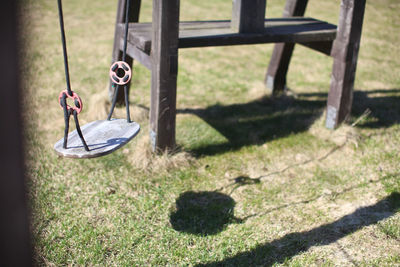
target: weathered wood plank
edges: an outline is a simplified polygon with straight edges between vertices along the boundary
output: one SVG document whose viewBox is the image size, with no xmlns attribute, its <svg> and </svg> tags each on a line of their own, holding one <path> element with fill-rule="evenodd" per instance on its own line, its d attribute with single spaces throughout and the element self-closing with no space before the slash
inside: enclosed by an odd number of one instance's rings
<svg viewBox="0 0 400 267">
<path fill-rule="evenodd" d="M 324 24 L 307 24 L 309 25 L 283 26 L 274 26 L 265 28 L 265 32 L 254 34 L 247 33 L 245 34 L 234 34 L 220 30 L 187 31 L 181 32 L 181 35 L 179 39 L 179 47 L 182 48 L 196 47 L 211 46 L 242 45 L 249 44 L 272 43 L 284 42 L 293 43 L 329 40 L 333 40 L 335 36 L 336 28 L 334 25 Z"/>
<path fill-rule="evenodd" d="M 266 75 L 265 80 L 266 87 L 270 89 L 273 95 L 278 95 L 284 92 L 286 85 L 286 77 L 291 58 L 294 48 L 294 44 L 290 43 L 280 43 L 275 45 L 273 52 Z M 283 13 L 283 17 L 304 16 L 305 11 L 307 6 L 308 0 L 287 0 L 285 8 Z"/>
<path fill-rule="evenodd" d="M 180 31 L 188 29 L 203 29 L 226 28 L 230 28 L 231 22 L 230 20 L 210 20 L 206 21 L 180 21 L 179 26 Z M 296 25 L 303 21 L 306 23 L 320 21 L 315 19 L 306 17 L 288 17 L 286 18 L 274 18 L 264 19 L 264 27 L 270 26 L 285 25 Z M 136 32 L 148 31 L 149 27 L 151 28 L 152 23 L 147 22 L 141 23 L 130 23 L 129 28 L 133 27 Z M 230 31 L 233 33 L 238 33 L 233 30 Z M 121 22 L 118 26 L 121 27 L 122 26 Z"/>
<path fill-rule="evenodd" d="M 143 51 L 137 48 L 136 46 L 132 45 L 128 45 L 127 48 L 127 55 L 128 55 L 136 60 L 148 69 L 151 70 L 151 67 L 152 63 L 150 55 Z M 123 42 L 120 43 L 120 48 L 123 49 Z"/>
<path fill-rule="evenodd" d="M 170 150 L 175 147 L 175 130 L 176 108 L 176 92 L 178 65 L 178 46 L 179 24 L 179 0 L 153 0 L 152 38 L 151 49 L 152 68 L 151 81 L 151 95 L 150 118 L 150 135 L 152 147 L 154 151 Z"/>
<path fill-rule="evenodd" d="M 266 6 L 266 0 L 233 0 L 232 17 L 231 25 L 232 29 L 236 32 L 243 33 L 251 33 L 262 32 L 264 27 L 265 12 Z"/>
<path fill-rule="evenodd" d="M 231 30 L 229 21 L 191 22 L 185 22 L 180 24 L 179 40 L 178 47 L 183 48 L 212 46 L 237 45 L 265 43 L 287 42 L 296 43 L 331 41 L 335 39 L 336 35 L 336 26 L 325 22 L 309 18 L 281 18 L 279 19 L 267 19 L 263 22 L 265 26 L 263 32 L 257 33 L 236 33 Z M 138 24 L 130 23 L 129 38 L 130 44 L 150 55 L 151 45 L 151 24 Z"/>
<path fill-rule="evenodd" d="M 332 129 L 336 127 L 345 120 L 351 111 L 354 84 L 357 61 L 362 29 L 363 20 L 366 0 L 342 0 L 340 11 L 337 37 L 333 44 L 332 53 L 334 59 L 330 90 L 328 96 L 326 123 L 326 127 Z"/>
<path fill-rule="evenodd" d="M 125 4 L 126 0 L 119 0 L 118 3 L 115 28 L 113 48 L 111 64 L 122 59 L 122 49 L 120 48 L 120 44 L 123 37 L 124 29 L 120 27 L 120 23 L 125 24 L 125 11 L 126 13 Z M 141 4 L 141 0 L 127 0 L 130 1 L 130 8 L 128 17 L 130 22 L 139 22 L 139 17 Z M 118 103 L 120 104 L 124 103 L 124 94 L 123 90 L 119 90 L 117 98 Z M 109 91 L 110 99 L 112 99 L 114 92 L 114 88 L 110 80 L 109 87 Z M 126 56 L 126 62 L 133 68 L 133 60 L 131 56 Z"/>
</svg>

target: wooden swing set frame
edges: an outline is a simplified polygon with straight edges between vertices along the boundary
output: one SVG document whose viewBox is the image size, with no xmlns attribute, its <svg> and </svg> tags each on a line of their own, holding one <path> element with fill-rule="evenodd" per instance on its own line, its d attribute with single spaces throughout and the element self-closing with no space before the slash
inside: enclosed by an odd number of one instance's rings
<svg viewBox="0 0 400 267">
<path fill-rule="evenodd" d="M 300 44 L 333 57 L 333 63 L 331 83 L 327 103 L 326 127 L 334 129 L 350 114 L 357 61 L 366 0 L 341 0 L 338 26 L 316 19 L 303 17 L 309 0 L 287 0 L 282 18 L 272 19 L 265 19 L 266 0 L 233 0 L 232 17 L 231 21 L 203 21 L 179 22 L 180 0 L 153 0 L 152 23 L 139 23 L 141 0 L 129 0 L 131 8 L 129 15 L 129 34 L 127 52 L 127 61 L 132 67 L 133 59 L 139 62 L 151 71 L 150 135 L 153 150 L 172 150 L 175 146 L 176 95 L 178 66 L 178 50 L 182 48 L 270 43 L 276 43 L 274 48 L 265 79 L 266 87 L 270 89 L 273 95 L 278 95 L 284 92 L 289 64 L 295 44 Z M 121 59 L 122 54 L 125 6 L 125 0 L 119 0 L 116 19 L 114 45 L 112 55 L 113 62 Z M 114 90 L 110 85 L 110 94 Z"/>
</svg>

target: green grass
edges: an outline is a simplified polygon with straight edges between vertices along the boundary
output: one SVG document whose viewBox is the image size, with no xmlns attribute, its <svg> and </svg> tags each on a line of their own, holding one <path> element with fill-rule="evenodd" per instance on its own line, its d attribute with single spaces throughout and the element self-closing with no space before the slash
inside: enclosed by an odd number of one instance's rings
<svg viewBox="0 0 400 267">
<path fill-rule="evenodd" d="M 400 226 L 399 219 L 397 218 L 393 218 L 393 219 L 379 224 L 381 231 L 385 234 L 390 238 L 392 238 L 396 240 L 400 240 Z"/>
<path fill-rule="evenodd" d="M 400 183 L 399 171 L 400 155 L 400 63 L 398 1 L 392 0 L 371 1 L 367 3 L 356 79 L 353 109 L 348 122 L 335 131 L 324 129 L 324 114 L 331 73 L 332 59 L 299 46 L 295 50 L 287 77 L 289 86 L 295 94 L 275 99 L 267 97 L 263 81 L 273 46 L 264 45 L 183 49 L 179 54 L 177 141 L 180 149 L 176 154 L 156 156 L 149 153 L 148 134 L 148 109 L 150 101 L 150 72 L 135 62 L 131 93 L 132 117 L 142 125 L 140 135 L 122 149 L 104 157 L 88 160 L 75 160 L 59 158 L 52 149 L 54 143 L 62 137 L 64 125 L 62 112 L 57 103 L 58 94 L 65 86 L 56 2 L 43 0 L 24 0 L 22 8 L 22 67 L 27 168 L 32 224 L 34 258 L 37 265 L 162 266 L 350 266 L 400 266 Z M 64 0 L 65 19 L 72 87 L 83 99 L 85 108 L 80 116 L 81 124 L 103 116 L 108 107 L 107 86 L 117 1 Z M 182 0 L 181 20 L 214 19 L 229 19 L 231 4 L 229 0 L 207 1 Z M 339 1 L 310 1 L 307 14 L 337 24 Z M 281 16 L 284 0 L 268 1 L 267 17 Z M 143 1 L 141 21 L 151 21 L 151 1 Z M 349 126 L 367 111 L 372 111 L 354 126 Z M 123 106 L 115 112 L 123 114 Z"/>
</svg>

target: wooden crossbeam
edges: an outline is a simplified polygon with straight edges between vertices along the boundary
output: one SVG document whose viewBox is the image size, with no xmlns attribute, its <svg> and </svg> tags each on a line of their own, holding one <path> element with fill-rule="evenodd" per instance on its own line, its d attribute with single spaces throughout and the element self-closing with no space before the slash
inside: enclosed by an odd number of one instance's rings
<svg viewBox="0 0 400 267">
<path fill-rule="evenodd" d="M 310 18 L 290 18 L 264 19 L 264 31 L 256 33 L 238 33 L 233 31 L 230 26 L 230 21 L 224 21 L 180 22 L 179 29 L 178 48 L 184 48 L 214 46 L 237 45 L 284 42 L 299 43 L 325 42 L 334 40 L 336 35 L 336 26 L 328 23 Z M 152 37 L 151 33 L 152 29 L 152 23 L 131 23 L 129 27 L 129 43 L 145 53 L 149 55 L 151 50 Z M 120 27 L 123 27 L 121 23 Z"/>
</svg>

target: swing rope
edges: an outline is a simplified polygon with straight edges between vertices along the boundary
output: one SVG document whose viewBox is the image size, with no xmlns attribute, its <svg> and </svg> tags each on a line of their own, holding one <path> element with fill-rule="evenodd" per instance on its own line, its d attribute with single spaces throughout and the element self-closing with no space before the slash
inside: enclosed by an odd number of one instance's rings
<svg viewBox="0 0 400 267">
<path fill-rule="evenodd" d="M 130 0 L 126 0 L 125 21 L 125 26 L 124 45 L 123 50 L 122 61 L 126 63 L 126 54 L 128 37 L 129 21 L 129 10 Z M 130 117 L 129 104 L 129 100 L 128 83 L 124 84 L 124 95 L 126 108 L 127 118 L 127 122 L 130 123 L 131 121 Z M 107 118 L 107 120 L 110 120 L 111 118 L 116 104 L 118 93 L 120 86 L 121 85 L 117 84 L 115 89 L 111 108 Z"/>
<path fill-rule="evenodd" d="M 73 115 L 76 127 L 77 132 L 82 143 L 86 151 L 90 151 L 88 147 L 81 131 L 78 119 L 78 115 L 82 109 L 82 103 L 78 95 L 72 91 L 70 83 L 70 79 L 67 53 L 65 32 L 64 27 L 63 15 L 62 6 L 62 1 L 58 0 L 59 22 L 60 22 L 61 38 L 63 50 L 64 60 L 65 76 L 66 78 L 67 90 L 60 93 L 59 102 L 63 109 L 64 113 L 65 128 L 64 135 L 63 148 L 66 149 L 67 145 L 69 126 L 69 120 L 71 115 Z M 75 107 L 68 106 L 66 99 L 71 97 L 74 101 Z"/>
<path fill-rule="evenodd" d="M 122 61 L 126 61 L 126 55 L 128 34 L 129 22 L 129 12 L 130 0 L 126 0 L 126 4 L 125 21 L 125 30 L 124 43 L 123 52 Z"/>
<path fill-rule="evenodd" d="M 128 86 L 131 79 L 132 71 L 130 65 L 125 61 L 127 57 L 127 48 L 129 24 L 129 6 L 130 0 L 125 1 L 126 12 L 125 15 L 125 34 L 122 61 L 115 61 L 110 68 L 109 72 L 113 87 L 116 87 L 113 98 L 112 106 L 107 120 L 97 120 L 86 124 L 80 128 L 78 117 L 83 108 L 83 104 L 81 99 L 76 92 L 72 90 L 71 86 L 67 52 L 66 39 L 62 6 L 62 0 L 57 0 L 58 6 L 59 18 L 65 73 L 66 89 L 60 92 L 58 99 L 59 105 L 63 109 L 65 125 L 64 138 L 56 142 L 54 148 L 58 154 L 65 157 L 78 158 L 90 158 L 102 156 L 112 152 L 124 145 L 137 135 L 140 130 L 140 125 L 130 119 L 129 109 Z M 124 84 L 124 89 L 127 119 L 111 119 L 116 102 L 119 88 Z M 70 121 L 71 115 L 75 122 L 76 130 L 69 135 Z M 70 142 L 71 147 L 67 148 L 67 142 Z M 83 137 L 82 129 L 87 139 Z M 91 146 L 90 151 L 88 144 Z"/>
<path fill-rule="evenodd" d="M 68 60 L 66 44 L 66 40 L 64 26 L 63 14 L 62 7 L 62 1 L 60 0 L 58 0 L 59 21 L 60 25 L 61 32 L 61 36 L 63 51 L 64 61 L 65 75 L 66 79 L 67 89 L 69 95 L 72 96 L 72 92 L 70 84 L 69 68 L 68 64 Z"/>
</svg>

